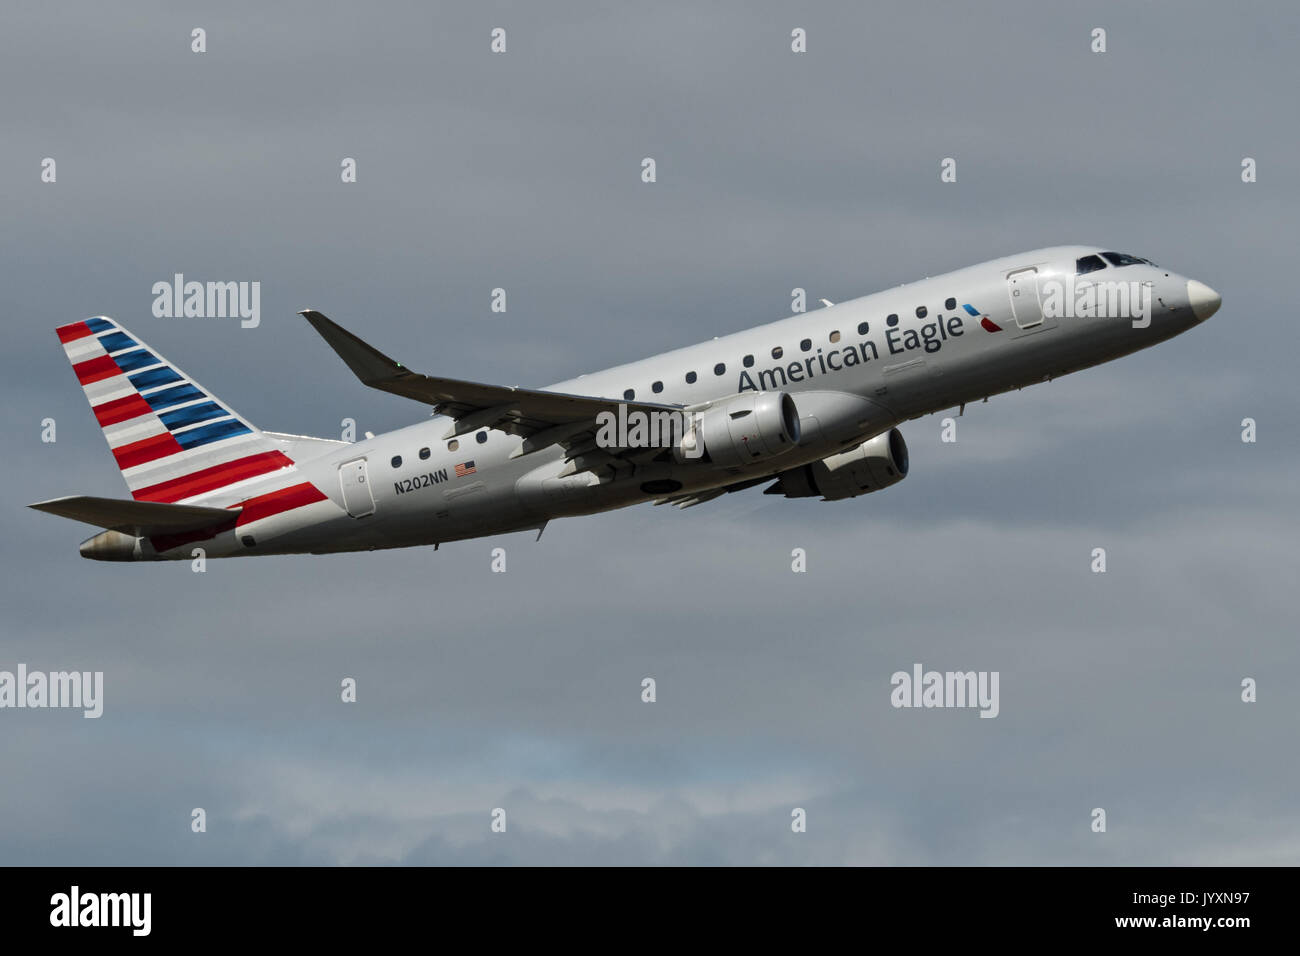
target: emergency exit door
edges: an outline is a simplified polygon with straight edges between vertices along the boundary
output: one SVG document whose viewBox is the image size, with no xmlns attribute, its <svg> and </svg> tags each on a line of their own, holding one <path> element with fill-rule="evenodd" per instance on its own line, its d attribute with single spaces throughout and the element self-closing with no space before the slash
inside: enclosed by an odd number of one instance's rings
<svg viewBox="0 0 1300 956">
<path fill-rule="evenodd" d="M 372 514 L 375 510 L 375 503 L 369 485 L 366 459 L 359 459 L 341 465 L 339 471 L 343 499 L 349 515 L 357 518 Z"/>
<path fill-rule="evenodd" d="M 1007 278 L 1009 292 L 1014 319 L 1021 330 L 1043 325 L 1043 313 L 1039 296 L 1038 275 L 1036 268 L 1029 268 L 1010 273 Z"/>
</svg>

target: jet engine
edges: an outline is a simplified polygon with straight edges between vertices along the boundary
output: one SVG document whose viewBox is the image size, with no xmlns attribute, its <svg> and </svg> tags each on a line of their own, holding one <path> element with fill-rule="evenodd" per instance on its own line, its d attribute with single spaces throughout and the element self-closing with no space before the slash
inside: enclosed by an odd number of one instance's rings
<svg viewBox="0 0 1300 956">
<path fill-rule="evenodd" d="M 908 474 L 909 462 L 907 446 L 899 430 L 895 428 L 839 454 L 781 473 L 776 483 L 765 490 L 764 494 L 779 494 L 791 499 L 821 495 L 824 500 L 840 500 L 877 491 L 901 481 Z"/>
<path fill-rule="evenodd" d="M 722 467 L 738 467 L 786 453 L 795 448 L 800 440 L 800 419 L 793 400 L 789 394 L 778 391 L 746 393 L 729 398 L 693 415 L 684 434 L 674 446 L 674 457 L 680 463 L 707 461 Z"/>
</svg>

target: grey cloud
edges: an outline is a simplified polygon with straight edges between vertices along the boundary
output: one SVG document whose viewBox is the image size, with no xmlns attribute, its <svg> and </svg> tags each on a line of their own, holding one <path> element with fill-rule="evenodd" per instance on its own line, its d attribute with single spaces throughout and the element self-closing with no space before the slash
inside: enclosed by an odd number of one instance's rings
<svg viewBox="0 0 1300 956">
<path fill-rule="evenodd" d="M 1300 14 L 1284 3 L 1240 12 L 1205 3 L 1076 9 L 746 4 L 602 10 L 580 4 L 389 5 L 75 7 L 15 10 L 0 40 L 5 146 L 0 152 L 6 279 L 4 563 L 0 663 L 104 670 L 106 715 L 97 722 L 62 712 L 0 714 L 0 860 L 38 863 L 1295 863 L 1299 844 L 1293 750 L 1297 455 L 1291 275 L 1300 192 L 1286 165 L 1300 146 L 1289 110 Z M 262 427 L 334 436 L 345 415 L 374 432 L 416 421 L 426 409 L 363 388 L 293 312 L 318 307 L 417 369 L 514 384 L 539 385 L 781 317 L 795 285 L 837 301 L 1021 249 L 1063 241 L 1106 242 L 1201 277 L 1225 294 L 1214 320 L 1155 350 L 965 409 L 955 446 L 939 442 L 939 415 L 905 425 L 914 472 L 884 494 L 830 505 L 741 493 L 686 512 L 647 508 L 552 524 L 539 544 L 525 534 L 418 551 L 167 566 L 100 566 L 77 557 L 81 528 L 21 507 L 55 494 L 125 494 L 51 328 L 97 312 L 115 316 Z M 263 327 L 153 319 L 149 287 L 173 273 L 263 281 Z M 892 710 L 888 676 L 913 664 L 1001 671 L 1002 715 Z M 511 53 L 488 57 L 487 28 L 507 26 Z M 1108 27 L 1112 53 L 1086 53 L 1091 26 Z M 786 53 L 792 25 L 810 29 L 810 54 Z M 187 53 L 190 26 L 209 28 L 209 54 Z M 361 163 L 356 188 L 336 183 L 343 155 Z M 489 318 L 488 292 L 507 286 L 510 312 Z M 660 159 L 660 183 L 637 182 L 644 155 Z M 44 155 L 59 159 L 57 186 L 36 181 Z M 938 184 L 942 157 L 959 159 L 958 185 Z M 488 572 L 493 545 L 508 547 L 509 573 Z M 1109 833 L 1088 832 L 1091 807 L 1108 808 Z M 1260 159 L 1260 182 L 1239 183 L 1244 155 Z M 508 834 L 487 832 L 492 807 L 508 808 Z M 358 678 L 358 704 L 338 701 L 342 676 Z M 1107 548 L 1108 574 L 1088 573 L 1091 548 Z M 809 809 L 808 833 L 789 832 L 791 807 Z M 209 833 L 189 833 L 193 806 L 209 810 Z M 1259 679 L 1259 703 L 1238 701 L 1244 676 Z M 1239 442 L 1244 416 L 1259 420 L 1259 444 Z M 808 549 L 809 573 L 789 572 L 791 548 Z M 59 442 L 40 444 L 39 421 L 57 418 Z M 659 702 L 639 702 L 642 677 L 658 680 Z"/>
</svg>

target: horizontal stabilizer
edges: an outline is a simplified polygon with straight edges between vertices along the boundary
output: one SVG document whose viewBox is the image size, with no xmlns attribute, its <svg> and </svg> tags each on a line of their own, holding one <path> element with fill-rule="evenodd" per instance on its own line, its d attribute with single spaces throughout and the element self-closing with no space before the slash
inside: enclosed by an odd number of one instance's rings
<svg viewBox="0 0 1300 956">
<path fill-rule="evenodd" d="M 36 503 L 29 505 L 33 509 L 87 523 L 102 528 L 124 532 L 139 536 L 191 531 L 235 521 L 239 509 L 225 509 L 186 505 L 124 500 L 85 496 L 69 496 Z"/>
</svg>

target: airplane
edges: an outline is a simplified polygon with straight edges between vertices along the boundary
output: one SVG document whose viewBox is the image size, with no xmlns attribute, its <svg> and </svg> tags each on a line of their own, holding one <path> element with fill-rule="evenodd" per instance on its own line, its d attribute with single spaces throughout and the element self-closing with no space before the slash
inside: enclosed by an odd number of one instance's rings
<svg viewBox="0 0 1300 956">
<path fill-rule="evenodd" d="M 689 507 L 769 481 L 766 494 L 837 501 L 883 490 L 907 477 L 910 457 L 898 426 L 905 421 L 1060 377 L 1168 340 L 1215 315 L 1222 297 L 1208 286 L 1144 259 L 1094 246 L 1057 246 L 1008 256 L 537 389 L 499 386 L 415 373 L 314 310 L 300 312 L 364 385 L 432 406 L 430 419 L 354 443 L 261 430 L 122 326 L 102 316 L 60 326 L 57 333 L 133 498 L 61 497 L 29 506 L 104 529 L 80 544 L 81 556 L 108 562 L 361 551 L 427 545 L 543 528 L 554 518 L 597 513 L 645 502 Z"/>
</svg>

